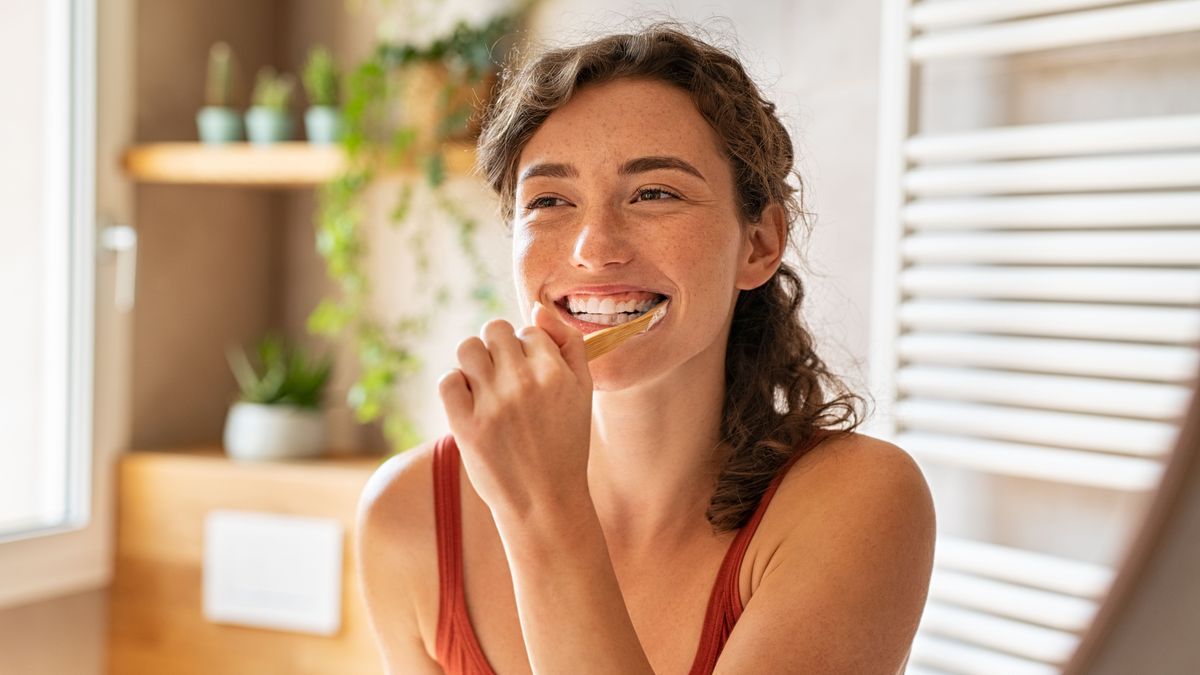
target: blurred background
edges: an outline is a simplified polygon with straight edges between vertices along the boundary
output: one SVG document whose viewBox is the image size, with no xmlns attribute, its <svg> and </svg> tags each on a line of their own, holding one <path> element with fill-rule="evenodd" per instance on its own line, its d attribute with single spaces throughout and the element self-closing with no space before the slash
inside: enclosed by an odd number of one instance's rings
<svg viewBox="0 0 1200 675">
<path fill-rule="evenodd" d="M 1200 359 L 1200 1 L 812 0 L 741 2 L 326 0 L 48 0 L 0 7 L 0 57 L 11 67 L 0 141 L 0 199 L 10 211 L 1 224 L 0 287 L 6 300 L 0 366 L 0 672 L 17 674 L 182 673 L 382 673 L 357 589 L 350 543 L 357 494 L 381 458 L 448 431 L 434 383 L 453 362 L 455 345 L 493 315 L 518 323 L 506 233 L 486 184 L 471 171 L 479 116 L 503 64 L 528 53 L 667 18 L 696 24 L 701 36 L 738 54 L 793 133 L 812 232 L 798 229 L 808 321 L 833 369 L 877 404 L 864 431 L 894 441 L 918 459 L 934 491 L 939 521 L 938 557 L 926 613 L 908 666 L 911 673 L 1061 673 L 1106 597 L 1172 462 Z M 1199 672 L 1195 654 L 1157 650 L 1137 672 Z M 1188 616 L 1166 615 L 1148 633 L 1188 636 Z"/>
</svg>

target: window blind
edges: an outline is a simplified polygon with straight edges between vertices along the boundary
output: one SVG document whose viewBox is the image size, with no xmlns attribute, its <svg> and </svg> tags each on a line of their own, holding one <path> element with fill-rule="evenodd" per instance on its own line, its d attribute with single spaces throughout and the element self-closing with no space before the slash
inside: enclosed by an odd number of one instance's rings
<svg viewBox="0 0 1200 675">
<path fill-rule="evenodd" d="M 1200 30 L 1200 0 L 1137 2 L 1105 0 L 895 0 L 884 3 L 874 292 L 870 376 L 878 407 L 868 431 L 899 444 L 927 468 L 949 467 L 963 474 L 1033 480 L 1048 489 L 1087 488 L 1112 497 L 1148 495 L 1156 489 L 1200 369 L 1200 114 L 1189 110 L 1154 116 L 994 127 L 944 133 L 922 132 L 922 119 L 931 112 L 918 92 L 923 69 L 936 61 L 967 58 L 1002 59 L 1027 53 Z M 907 667 L 910 674 L 1057 674 L 1068 660 L 1115 576 L 1111 566 L 989 540 L 987 530 L 970 537 L 940 531 L 929 598 Z M 970 484 L 957 491 L 930 480 L 940 514 L 958 507 Z"/>
</svg>

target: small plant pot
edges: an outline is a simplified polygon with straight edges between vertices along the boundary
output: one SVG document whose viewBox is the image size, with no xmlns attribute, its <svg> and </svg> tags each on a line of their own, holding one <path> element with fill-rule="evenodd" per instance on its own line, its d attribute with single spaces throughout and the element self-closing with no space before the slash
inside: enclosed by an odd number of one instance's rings
<svg viewBox="0 0 1200 675">
<path fill-rule="evenodd" d="M 447 123 L 443 116 L 446 110 L 455 110 L 466 107 L 474 110 L 466 120 L 461 120 L 442 131 L 448 141 L 472 142 L 478 139 L 481 129 L 481 119 L 480 110 L 485 109 L 494 94 L 498 80 L 498 70 L 489 71 L 475 85 L 464 83 L 451 89 L 444 109 L 439 101 L 444 96 L 451 77 L 446 64 L 439 62 L 418 64 L 411 67 L 400 96 L 405 101 L 404 114 L 406 123 L 410 124 L 432 137 L 435 131 Z M 428 93 L 436 92 L 435 96 Z"/>
<path fill-rule="evenodd" d="M 307 137 L 310 143 L 319 144 L 332 144 L 340 141 L 343 133 L 343 124 L 341 112 L 338 108 L 331 106 L 312 106 L 307 109 L 304 117 Z"/>
<path fill-rule="evenodd" d="M 253 106 L 246 112 L 245 119 L 248 139 L 255 144 L 262 145 L 285 141 L 291 138 L 292 127 L 291 120 L 286 110 L 257 106 Z"/>
<path fill-rule="evenodd" d="M 255 461 L 315 457 L 324 453 L 326 440 L 326 425 L 323 411 L 289 405 L 236 402 L 229 410 L 224 431 L 224 445 L 229 456 L 237 460 Z"/>
<path fill-rule="evenodd" d="M 242 120 L 237 111 L 232 108 L 226 107 L 206 106 L 199 110 L 196 117 L 199 139 L 206 144 L 221 144 L 239 141 L 243 138 Z"/>
</svg>

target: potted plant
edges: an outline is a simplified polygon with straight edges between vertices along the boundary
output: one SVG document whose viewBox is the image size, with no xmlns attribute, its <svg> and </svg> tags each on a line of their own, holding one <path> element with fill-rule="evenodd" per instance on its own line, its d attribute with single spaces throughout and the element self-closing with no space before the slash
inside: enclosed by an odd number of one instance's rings
<svg viewBox="0 0 1200 675">
<path fill-rule="evenodd" d="M 438 307 L 454 301 L 445 278 L 431 278 L 433 268 L 422 226 L 410 219 L 415 182 L 426 182 L 437 208 L 457 224 L 457 241 L 466 259 L 471 286 L 464 299 L 477 303 L 483 318 L 506 310 L 475 241 L 479 222 L 446 191 L 445 144 L 450 141 L 470 142 L 478 135 L 481 110 L 487 106 L 501 67 L 525 31 L 522 27 L 535 0 L 514 0 L 516 6 L 477 25 L 462 20 L 449 32 L 427 44 L 384 42 L 346 75 L 343 105 L 346 166 L 320 191 L 316 244 L 336 291 L 321 301 L 308 317 L 309 332 L 353 341 L 361 373 L 346 395 L 359 422 L 368 423 L 382 418 L 384 435 L 396 450 L 411 447 L 421 440 L 415 422 L 399 403 L 395 390 L 404 380 L 421 371 L 421 360 L 413 345 L 433 322 L 432 311 L 409 311 L 396 320 L 384 320 L 372 308 L 371 285 L 365 261 L 369 246 L 362 197 L 372 179 L 402 164 L 421 168 L 417 176 L 403 178 L 388 217 L 398 227 L 408 222 L 410 246 L 406 249 L 421 284 L 432 288 Z"/>
<path fill-rule="evenodd" d="M 232 106 L 232 97 L 234 58 L 230 46 L 223 42 L 216 42 L 210 47 L 208 61 L 206 83 L 206 105 L 198 111 L 196 119 L 199 137 L 204 144 L 218 144 L 239 141 L 242 137 L 242 121 L 240 115 Z"/>
<path fill-rule="evenodd" d="M 326 426 L 322 405 L 324 392 L 333 366 L 330 358 L 310 359 L 302 348 L 293 346 L 276 336 L 266 336 L 257 347 L 258 364 L 253 364 L 242 349 L 230 349 L 227 355 L 231 369 L 240 388 L 240 398 L 230 407 L 224 430 L 224 445 L 229 456 L 241 460 L 263 460 L 319 456 L 325 448 Z"/>
<path fill-rule="evenodd" d="M 289 114 L 289 106 L 295 85 L 294 77 L 288 73 L 278 74 L 271 66 L 264 66 L 257 73 L 253 96 L 253 105 L 247 112 L 245 118 L 248 138 L 253 143 L 262 145 L 291 139 L 292 124 Z"/>
<path fill-rule="evenodd" d="M 303 73 L 303 82 L 310 104 L 304 116 L 307 137 L 311 143 L 330 144 L 340 141 L 342 134 L 342 119 L 339 107 L 339 75 L 331 53 L 323 47 L 317 47 L 310 51 Z"/>
</svg>

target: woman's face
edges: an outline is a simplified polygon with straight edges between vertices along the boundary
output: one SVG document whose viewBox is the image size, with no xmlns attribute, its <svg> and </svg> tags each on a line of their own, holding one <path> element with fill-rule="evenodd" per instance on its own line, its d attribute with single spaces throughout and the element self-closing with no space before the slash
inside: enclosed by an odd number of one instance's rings
<svg viewBox="0 0 1200 675">
<path fill-rule="evenodd" d="M 536 299 L 585 334 L 628 319 L 665 296 L 670 300 L 669 314 L 649 331 L 590 363 L 596 390 L 616 390 L 660 376 L 707 350 L 719 349 L 723 360 L 728 327 L 738 287 L 751 288 L 738 274 L 749 247 L 738 220 L 731 170 L 718 138 L 684 91 L 657 81 L 624 79 L 581 88 L 568 103 L 551 113 L 523 149 L 518 162 L 513 237 L 514 276 L 524 317 Z"/>
</svg>

